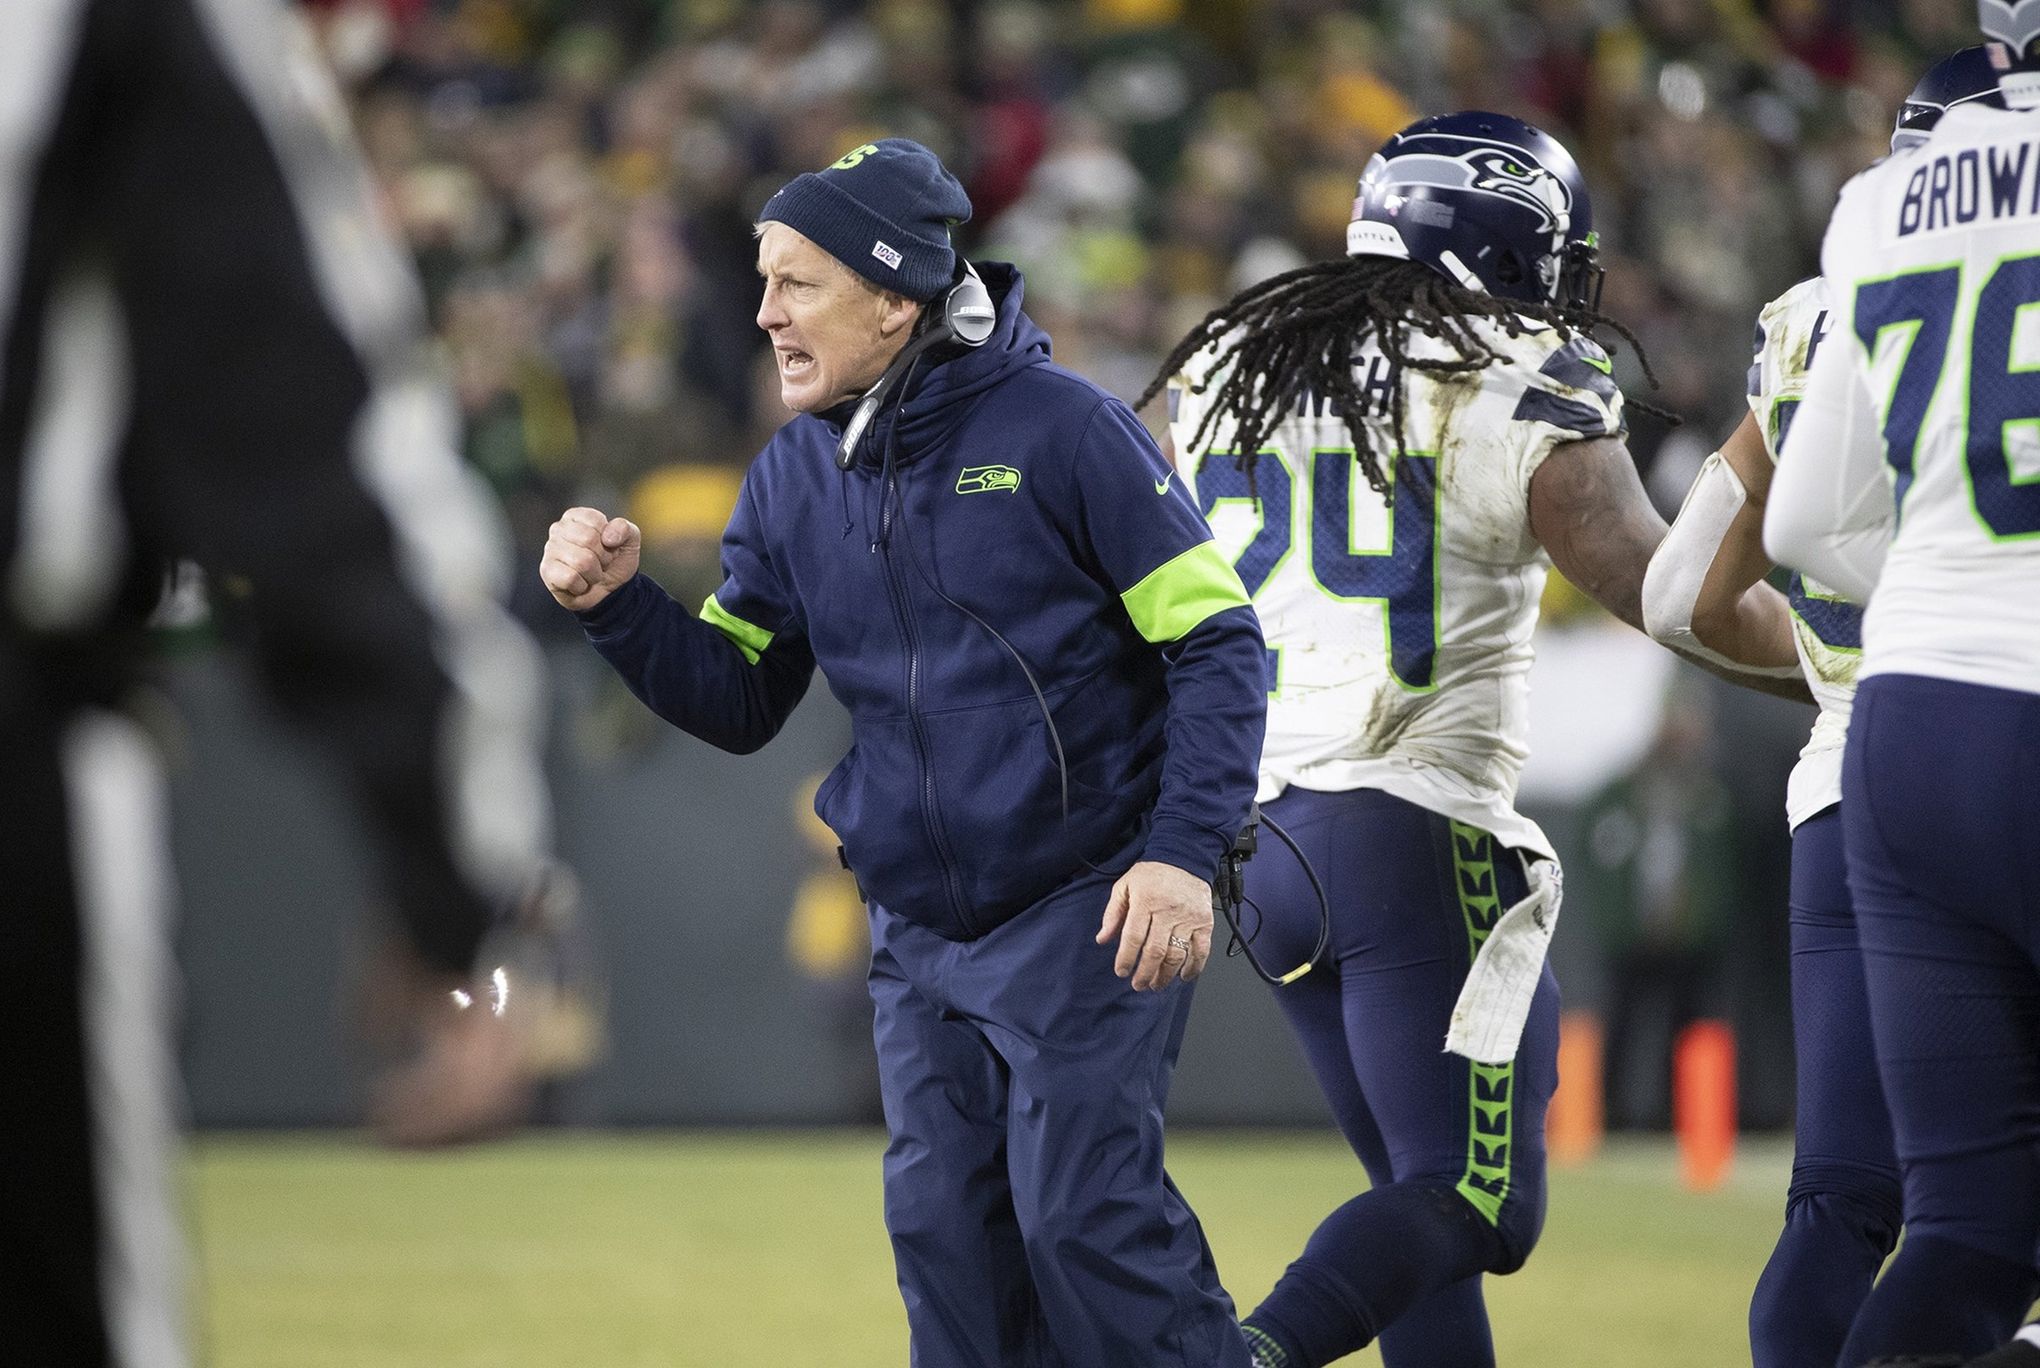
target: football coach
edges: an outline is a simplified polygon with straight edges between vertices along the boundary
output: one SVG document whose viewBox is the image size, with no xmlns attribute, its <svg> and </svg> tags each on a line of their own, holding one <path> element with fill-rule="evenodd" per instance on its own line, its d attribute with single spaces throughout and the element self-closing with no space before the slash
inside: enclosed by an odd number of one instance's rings
<svg viewBox="0 0 2040 1368">
<path fill-rule="evenodd" d="M 819 668 L 853 719 L 853 745 L 815 797 L 871 907 L 875 1032 L 886 1118 L 885 1209 L 918 1364 L 939 1368 L 1030 1363 L 1247 1368 L 1250 1359 L 1196 1219 L 1163 1170 L 1163 1108 L 1196 978 L 1212 950 L 1211 877 L 1249 812 L 1263 728 L 1267 665 L 1260 629 L 1240 581 L 1147 432 L 1124 403 L 1050 361 L 1049 337 L 1023 313 L 1023 280 L 1011 265 L 962 263 L 949 240 L 972 206 L 956 179 L 918 143 L 887 138 L 784 185 L 759 215 L 760 325 L 773 340 L 782 400 L 795 415 L 752 462 L 722 544 L 725 583 L 694 612 L 639 572 L 640 531 L 626 520 L 575 507 L 550 529 L 541 577 L 642 702 L 677 727 L 731 752 L 752 752 L 775 735 Z"/>
</svg>

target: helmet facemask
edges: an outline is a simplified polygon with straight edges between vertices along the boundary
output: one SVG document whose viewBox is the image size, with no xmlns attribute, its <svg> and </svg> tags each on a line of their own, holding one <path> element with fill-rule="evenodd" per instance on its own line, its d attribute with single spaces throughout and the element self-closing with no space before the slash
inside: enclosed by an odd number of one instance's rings
<svg viewBox="0 0 2040 1368">
<path fill-rule="evenodd" d="M 1599 259 L 1597 233 L 1590 232 L 1583 237 L 1566 242 L 1557 257 L 1557 279 L 1552 301 L 1564 309 L 1576 313 L 1599 313 L 1606 272 Z"/>
</svg>

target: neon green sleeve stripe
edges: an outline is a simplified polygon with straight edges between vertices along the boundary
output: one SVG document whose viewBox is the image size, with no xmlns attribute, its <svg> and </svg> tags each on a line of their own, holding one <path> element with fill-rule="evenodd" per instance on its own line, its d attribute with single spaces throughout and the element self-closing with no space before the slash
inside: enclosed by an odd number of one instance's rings
<svg viewBox="0 0 2040 1368">
<path fill-rule="evenodd" d="M 1121 596 L 1133 621 L 1145 639 L 1155 644 L 1180 640 L 1209 617 L 1225 609 L 1247 605 L 1250 601 L 1235 570 L 1215 541 L 1206 541 L 1162 564 Z"/>
<path fill-rule="evenodd" d="M 749 663 L 756 665 L 762 653 L 770 644 L 776 634 L 748 622 L 728 612 L 712 593 L 705 601 L 699 615 L 701 619 L 717 629 L 738 646 Z"/>
</svg>

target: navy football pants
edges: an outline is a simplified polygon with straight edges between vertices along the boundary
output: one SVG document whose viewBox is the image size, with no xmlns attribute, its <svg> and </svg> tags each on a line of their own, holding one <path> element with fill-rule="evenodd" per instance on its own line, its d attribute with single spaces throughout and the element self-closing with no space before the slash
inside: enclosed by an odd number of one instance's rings
<svg viewBox="0 0 2040 1368">
<path fill-rule="evenodd" d="M 1754 1368 L 1832 1368 L 1860 1306 L 1897 1239 L 1900 1217 L 1900 1183 L 1889 1115 L 1877 1071 L 1862 957 L 1846 877 L 1841 813 L 1834 806 L 1801 824 L 1793 834 L 1790 907 L 1792 1009 L 1796 1063 L 1795 1149 L 1783 1231 L 1751 1299 L 1749 1326 Z"/>
<path fill-rule="evenodd" d="M 2033 1269 L 2040 1251 L 2040 695 L 1902 675 L 1867 678 L 1857 692 L 1845 761 L 1843 808 L 1851 889 L 1860 927 L 1875 1043 L 1903 1176 L 1905 1244 L 1860 1311 L 1840 1361 L 1849 1368 L 1883 1356 L 1938 1353 L 1977 1355 L 2011 1337 L 2040 1286 Z"/>
<path fill-rule="evenodd" d="M 1548 966 L 1514 1064 L 1482 1066 L 1442 1050 L 1449 1020 L 1476 946 L 1503 909 L 1527 891 L 1520 857 L 1481 832 L 1379 791 L 1319 792 L 1291 787 L 1264 811 L 1300 843 L 1323 882 L 1333 911 L 1332 942 L 1324 963 L 1275 993 L 1372 1188 L 1329 1217 L 1251 1320 L 1310 1365 L 1330 1362 L 1378 1336 L 1387 1368 L 1478 1368 L 1495 1360 L 1478 1275 L 1519 1268 L 1539 1236 L 1545 1208 L 1545 1113 L 1556 1084 L 1559 993 Z M 1248 892 L 1266 916 L 1254 948 L 1271 970 L 1281 973 L 1308 956 L 1318 934 L 1319 902 L 1288 848 L 1265 832 L 1247 877 Z"/>
<path fill-rule="evenodd" d="M 886 1217 L 919 1368 L 1248 1368 L 1248 1352 L 1196 1218 L 1163 1170 L 1163 1109 L 1193 993 L 1189 983 L 1138 994 L 1112 971 L 1118 944 L 1094 944 L 1111 882 L 1086 874 L 981 939 L 956 943 L 874 907 L 871 986 L 884 1107 L 892 1139 L 884 1163 Z"/>
</svg>

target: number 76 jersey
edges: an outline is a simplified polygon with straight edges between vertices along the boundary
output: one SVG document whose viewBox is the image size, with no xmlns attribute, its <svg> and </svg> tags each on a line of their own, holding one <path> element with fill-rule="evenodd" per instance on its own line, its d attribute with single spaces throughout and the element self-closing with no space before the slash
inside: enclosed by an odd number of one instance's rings
<svg viewBox="0 0 2040 1368">
<path fill-rule="evenodd" d="M 1852 467 L 1879 472 L 1889 487 L 1897 524 L 1864 617 L 1862 675 L 1905 673 L 2040 693 L 2040 113 L 1969 106 L 1950 109 L 1925 144 L 1875 165 L 1846 185 L 1824 242 L 1823 271 L 1838 321 L 1815 373 L 1803 416 L 1834 395 L 1846 449 L 1864 448 Z M 1785 466 L 1800 458 L 1797 436 L 1785 449 Z M 1822 438 L 1802 420 L 1793 430 Z"/>
<path fill-rule="evenodd" d="M 1499 356 L 1482 371 L 1444 377 L 1413 370 L 1404 378 L 1378 350 L 1362 349 L 1353 364 L 1370 400 L 1368 438 L 1394 490 L 1391 500 L 1371 489 L 1344 422 L 1323 399 L 1309 398 L 1262 442 L 1250 475 L 1239 464 L 1230 414 L 1216 422 L 1201 449 L 1190 446 L 1225 376 L 1211 371 L 1211 352 L 1195 358 L 1169 389 L 1170 421 L 1180 467 L 1253 600 L 1269 650 L 1269 699 L 1259 796 L 1265 802 L 1292 784 L 1328 792 L 1372 787 L 1489 831 L 1504 843 L 1552 855 L 1543 833 L 1513 809 L 1517 783 L 1527 754 L 1530 645 L 1549 562 L 1529 530 L 1528 489 L 1532 475 L 1557 444 L 1624 432 L 1621 396 L 1600 347 L 1526 320 L 1518 337 L 1484 320 L 1473 325 Z M 1389 402 L 1398 382 L 1406 383 L 1406 455 L 1398 459 Z M 1413 335 L 1415 354 L 1453 357 L 1445 343 Z"/>
</svg>

